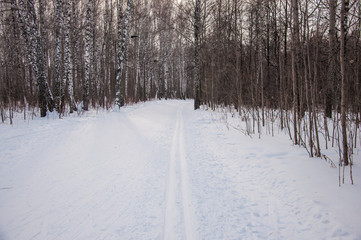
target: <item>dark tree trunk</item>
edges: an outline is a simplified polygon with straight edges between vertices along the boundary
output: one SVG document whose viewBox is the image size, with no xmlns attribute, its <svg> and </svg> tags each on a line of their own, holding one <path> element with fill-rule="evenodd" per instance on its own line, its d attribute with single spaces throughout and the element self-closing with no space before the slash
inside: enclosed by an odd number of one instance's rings
<svg viewBox="0 0 361 240">
<path fill-rule="evenodd" d="M 337 0 L 329 0 L 329 61 L 328 76 L 326 84 L 325 99 L 325 111 L 326 117 L 332 118 L 333 102 L 333 97 L 334 91 L 333 87 L 337 82 L 338 69 L 337 64 L 337 53 L 336 30 L 336 14 Z"/>
<path fill-rule="evenodd" d="M 194 26 L 194 35 L 195 39 L 194 46 L 194 68 L 195 66 L 194 73 L 194 109 L 199 109 L 200 105 L 200 60 L 199 51 L 200 45 L 199 47 L 200 21 L 200 0 L 196 0 L 196 2 L 194 14 L 194 21 L 195 19 Z"/>
<path fill-rule="evenodd" d="M 343 162 L 345 166 L 349 165 L 348 152 L 347 134 L 346 117 L 347 112 L 346 111 L 346 96 L 347 92 L 346 87 L 347 87 L 346 78 L 345 61 L 346 63 L 345 54 L 346 43 L 347 25 L 347 14 L 349 1 L 347 0 L 342 0 L 341 11 L 341 37 L 340 35 L 341 40 L 340 55 L 341 77 L 341 118 L 342 138 L 343 142 L 342 146 L 343 154 Z"/>
<path fill-rule="evenodd" d="M 292 13 L 293 17 L 292 34 L 292 74 L 293 96 L 293 114 L 294 126 L 293 124 L 294 130 L 294 143 L 298 145 L 298 137 L 297 124 L 298 120 L 297 118 L 297 114 L 299 110 L 298 99 L 298 88 L 297 71 L 297 67 L 296 65 L 298 61 L 297 53 L 299 37 L 299 29 L 298 8 L 298 0 L 292 0 Z"/>
</svg>

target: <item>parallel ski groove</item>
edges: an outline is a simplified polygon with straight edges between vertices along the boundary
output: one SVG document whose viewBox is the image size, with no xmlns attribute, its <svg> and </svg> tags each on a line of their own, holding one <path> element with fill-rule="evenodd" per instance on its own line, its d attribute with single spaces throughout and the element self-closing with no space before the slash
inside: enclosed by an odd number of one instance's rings
<svg viewBox="0 0 361 240">
<path fill-rule="evenodd" d="M 178 239 L 177 232 L 181 232 L 184 231 L 184 238 L 191 240 L 196 239 L 194 209 L 191 200 L 191 193 L 188 172 L 188 168 L 186 158 L 184 139 L 183 109 L 180 107 L 177 112 L 177 119 L 174 132 L 170 154 L 169 171 L 166 193 L 165 225 L 164 232 L 164 240 L 174 239 Z M 183 224 L 177 224 L 177 217 L 182 215 Z M 177 206 L 177 196 L 181 196 L 181 208 Z M 181 173 L 178 180 L 177 178 L 177 172 Z M 179 229 L 180 226 L 184 226 L 184 229 Z M 182 189 L 176 189 L 178 185 Z M 180 169 L 176 169 L 178 165 Z"/>
<path fill-rule="evenodd" d="M 179 156 L 181 172 L 181 180 L 183 211 L 183 215 L 185 228 L 186 238 L 190 240 L 197 239 L 196 232 L 196 224 L 193 205 L 191 199 L 191 192 L 188 173 L 188 167 L 187 163 L 184 139 L 184 131 L 183 114 L 182 110 L 179 115 L 180 121 L 180 125 L 179 148 Z"/>
<path fill-rule="evenodd" d="M 176 228 L 176 172 L 177 148 L 179 137 L 178 139 L 179 129 L 179 119 L 177 115 L 177 121 L 175 127 L 175 131 L 173 136 L 171 149 L 170 154 L 169 171 L 167 184 L 166 195 L 166 199 L 165 220 L 164 235 L 164 239 L 176 239 L 175 226 Z"/>
</svg>

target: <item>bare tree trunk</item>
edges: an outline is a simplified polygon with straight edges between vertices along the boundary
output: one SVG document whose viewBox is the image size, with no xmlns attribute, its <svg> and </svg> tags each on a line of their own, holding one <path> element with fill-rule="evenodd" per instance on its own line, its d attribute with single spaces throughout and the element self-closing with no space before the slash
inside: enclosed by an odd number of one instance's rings
<svg viewBox="0 0 361 240">
<path fill-rule="evenodd" d="M 312 89 L 310 84 L 311 74 L 310 51 L 309 47 L 310 43 L 309 38 L 308 7 L 308 3 L 306 0 L 305 9 L 305 15 L 306 15 L 304 19 L 305 44 L 305 48 L 303 52 L 304 70 L 305 85 L 305 89 L 307 108 L 309 116 L 308 115 L 309 127 L 309 137 L 310 157 L 313 157 L 313 145 L 314 147 L 313 138 L 313 126 L 312 111 L 311 94 L 313 94 L 309 91 Z"/>
<path fill-rule="evenodd" d="M 125 45 L 123 42 L 123 0 L 118 0 L 117 11 L 117 45 L 118 67 L 116 77 L 116 84 L 115 88 L 116 92 L 116 97 L 115 104 L 119 107 L 120 107 L 124 105 L 124 99 L 122 85 L 121 81 L 123 68 L 123 62 L 125 57 L 125 53 L 123 51 L 123 45 Z"/>
<path fill-rule="evenodd" d="M 48 55 L 47 53 L 48 49 L 48 45 L 46 35 L 45 16 L 45 8 L 44 2 L 47 2 L 43 0 L 39 0 L 38 4 L 39 16 L 39 29 L 41 46 L 43 57 L 44 70 L 45 78 L 48 79 Z"/>
<path fill-rule="evenodd" d="M 200 20 L 200 0 L 196 0 L 194 15 L 195 22 L 194 23 L 194 35 L 195 39 L 194 48 L 194 59 L 195 63 L 194 76 L 194 109 L 199 109 L 200 105 L 200 65 L 199 48 Z"/>
<path fill-rule="evenodd" d="M 138 87 L 139 89 L 140 81 L 140 59 L 141 37 L 141 33 L 140 33 L 142 30 L 143 21 L 142 19 L 140 25 L 138 28 L 138 32 L 136 47 L 136 73 L 134 91 L 134 100 L 136 103 L 139 99 L 140 101 L 140 93 Z"/>
<path fill-rule="evenodd" d="M 19 11 L 19 19 L 23 34 L 26 43 L 27 49 L 27 57 L 32 66 L 35 73 L 37 79 L 38 91 L 38 98 L 40 110 L 41 117 L 45 117 L 47 113 L 48 108 L 51 112 L 53 109 L 53 98 L 47 82 L 46 77 L 44 70 L 44 59 L 42 50 L 41 46 L 40 35 L 39 30 L 37 26 L 36 15 L 33 0 L 28 0 L 26 6 L 23 0 L 19 0 L 20 8 L 24 11 Z"/>
<path fill-rule="evenodd" d="M 65 0 L 65 9 L 64 7 L 65 12 L 64 12 L 66 20 L 64 26 L 65 33 L 64 42 L 64 79 L 63 83 L 67 84 L 68 88 L 69 102 L 70 113 L 72 113 L 74 109 L 75 111 L 76 109 L 76 105 L 74 100 L 73 85 L 73 66 L 72 62 L 70 37 L 71 32 L 70 30 L 71 12 L 70 7 L 71 9 L 71 4 L 70 0 Z"/>
<path fill-rule="evenodd" d="M 280 84 L 280 107 L 281 129 L 283 129 L 284 125 L 284 118 L 283 113 L 285 109 L 287 112 L 285 91 L 286 83 L 285 85 L 286 79 L 286 71 L 285 71 L 287 60 L 287 39 L 288 19 L 288 0 L 286 0 L 285 3 L 285 10 L 284 8 L 285 16 L 284 30 L 283 39 L 283 51 L 284 58 L 282 64 L 281 44 L 280 42 L 279 58 L 279 62 Z M 287 113 L 286 111 L 286 115 L 287 117 Z"/>
<path fill-rule="evenodd" d="M 333 93 L 333 87 L 337 82 L 337 53 L 336 30 L 336 14 L 337 0 L 329 0 L 329 35 L 328 33 L 329 41 L 329 63 L 328 76 L 326 84 L 325 99 L 325 113 L 327 118 L 332 118 Z"/>
<path fill-rule="evenodd" d="M 125 15 L 124 23 L 122 23 L 123 17 L 122 9 L 123 1 L 119 0 L 118 7 L 118 67 L 116 75 L 116 99 L 115 103 L 119 108 L 123 106 L 124 104 L 124 91 L 122 87 L 122 82 L 123 64 L 125 57 L 127 53 L 127 46 L 128 32 L 130 17 L 132 6 L 133 1 L 132 0 L 128 0 Z M 128 69 L 126 69 L 125 86 L 126 90 L 125 90 L 127 93 L 127 73 Z"/>
<path fill-rule="evenodd" d="M 318 74 L 317 66 L 319 55 L 319 41 L 317 41 L 316 46 L 316 50 L 314 64 L 314 69 L 313 84 L 311 84 L 311 96 L 312 106 L 316 106 L 315 94 L 316 94 Z M 316 145 L 315 150 L 315 154 L 318 158 L 319 157 L 321 156 L 320 145 L 319 137 L 318 133 L 317 116 L 316 108 L 314 107 L 313 108 L 313 118 L 315 131 Z"/>
<path fill-rule="evenodd" d="M 261 93 L 261 109 L 262 121 L 262 125 L 264 128 L 265 124 L 265 120 L 264 103 L 264 66 L 263 51 L 263 47 L 261 47 L 259 57 L 260 57 L 259 62 L 260 60 L 260 79 L 261 85 L 260 83 Z"/>
<path fill-rule="evenodd" d="M 71 34 L 70 33 L 71 40 L 70 38 L 71 48 L 71 59 L 72 63 L 71 63 L 73 68 L 72 73 L 73 85 L 74 83 L 73 89 L 75 90 L 74 94 L 74 102 L 76 101 L 75 99 L 80 100 L 81 96 L 80 95 L 76 96 L 78 92 L 76 90 L 79 89 L 79 86 L 82 86 L 81 76 L 82 76 L 80 69 L 83 69 L 83 66 L 82 61 L 83 55 L 79 53 L 81 52 L 80 47 L 80 42 L 81 44 L 82 40 L 80 37 L 79 24 L 79 9 L 76 8 L 77 4 L 76 1 L 71 1 L 71 12 L 72 18 L 71 16 L 72 21 L 70 22 L 71 26 L 70 28 Z"/>
<path fill-rule="evenodd" d="M 98 57 L 97 59 L 98 54 L 97 39 L 97 11 L 98 5 L 96 1 L 93 1 L 92 4 L 91 28 L 90 57 L 90 75 L 89 82 L 91 98 L 91 103 L 93 108 L 97 107 L 98 93 L 98 83 L 99 79 L 98 62 Z"/>
<path fill-rule="evenodd" d="M 92 31 L 92 17 L 93 13 L 92 12 L 93 0 L 87 0 L 86 3 L 86 19 L 85 40 L 85 77 L 83 87 L 83 110 L 87 111 L 89 106 L 89 84 L 90 80 L 91 62 L 91 57 L 92 51 L 91 47 Z"/>
<path fill-rule="evenodd" d="M 238 17 L 237 19 L 238 13 L 238 0 L 234 0 L 234 34 L 235 32 L 234 42 L 236 53 L 236 67 L 235 65 L 236 71 L 236 83 L 238 83 L 238 109 L 239 115 L 241 115 L 242 101 L 242 79 L 240 76 L 240 70 L 239 61 L 241 49 L 239 46 L 242 46 L 242 34 L 241 37 L 240 44 L 238 41 Z"/>
<path fill-rule="evenodd" d="M 56 22 L 55 27 L 55 77 L 54 81 L 55 81 L 54 85 L 55 85 L 54 91 L 55 99 L 54 97 L 55 103 L 55 107 L 59 114 L 61 113 L 62 109 L 61 110 L 62 94 L 62 89 L 63 89 L 61 77 L 61 66 L 62 62 L 61 57 L 62 32 L 62 26 L 63 22 L 62 11 L 62 0 L 56 0 L 55 13 Z"/>
<path fill-rule="evenodd" d="M 341 40 L 340 55 L 341 77 L 341 118 L 342 138 L 343 162 L 346 167 L 349 164 L 348 153 L 347 132 L 346 125 L 346 89 L 346 82 L 345 59 L 345 53 L 347 22 L 347 14 L 349 1 L 347 0 L 342 0 L 341 11 L 341 37 L 340 35 Z"/>
<path fill-rule="evenodd" d="M 292 72 L 293 94 L 293 111 L 294 125 L 293 123 L 294 131 L 294 143 L 296 144 L 300 143 L 298 141 L 297 121 L 298 121 L 297 117 L 298 109 L 298 102 L 297 81 L 297 72 L 296 68 L 297 58 L 297 52 L 299 37 L 299 29 L 298 8 L 298 0 L 292 0 L 293 25 L 292 26 L 292 53 L 291 51 L 292 57 Z"/>
</svg>

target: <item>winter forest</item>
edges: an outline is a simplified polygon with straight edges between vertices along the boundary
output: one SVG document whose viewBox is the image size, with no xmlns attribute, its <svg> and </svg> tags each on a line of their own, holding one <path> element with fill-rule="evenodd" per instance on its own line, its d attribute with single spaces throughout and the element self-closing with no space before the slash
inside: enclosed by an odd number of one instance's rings
<svg viewBox="0 0 361 240">
<path fill-rule="evenodd" d="M 205 190 L 206 174 L 194 173 L 207 162 L 183 162 L 190 157 L 205 159 L 200 150 L 188 154 L 187 146 L 204 141 L 199 136 L 184 142 L 183 132 L 193 134 L 202 126 L 211 133 L 216 130 L 207 126 L 205 118 L 218 122 L 217 128 L 235 132 L 248 139 L 263 139 L 265 146 L 279 139 L 277 135 L 286 136 L 285 146 L 298 146 L 311 159 L 322 159 L 325 166 L 337 169 L 336 186 L 342 188 L 347 181 L 353 186 L 361 183 L 354 180 L 353 166 L 359 170 L 361 136 L 361 0 L 353 0 L 117 0 L 0 0 L 0 111 L 2 124 L 13 124 L 14 119 L 20 118 L 27 122 L 29 118 L 49 119 L 50 115 L 60 119 L 72 116 L 92 116 L 92 110 L 128 114 L 120 120 L 107 120 L 110 125 L 117 123 L 125 125 L 116 129 L 131 136 L 137 124 L 141 122 L 136 105 L 156 118 L 167 111 L 173 116 L 159 121 L 165 124 L 169 120 L 175 129 L 160 148 L 168 145 L 171 158 L 168 180 L 165 187 L 165 229 L 159 231 L 143 222 L 142 235 L 126 235 L 126 239 L 161 239 L 239 239 L 240 235 L 248 239 L 359 239 L 361 232 L 337 227 L 325 227 L 323 232 L 318 232 L 310 226 L 321 220 L 331 226 L 334 221 L 327 218 L 312 204 L 312 215 L 298 217 L 309 222 L 309 227 L 299 225 L 299 229 L 283 231 L 280 222 L 276 223 L 271 219 L 289 219 L 286 210 L 298 216 L 297 209 L 282 206 L 298 196 L 290 194 L 283 200 L 269 191 L 270 201 L 266 216 L 278 230 L 268 233 L 255 219 L 265 209 L 250 205 L 255 210 L 245 222 L 252 218 L 251 230 L 244 230 L 244 236 L 224 223 L 223 228 L 217 230 L 217 223 L 201 214 L 202 208 L 194 202 L 207 202 Z M 224 152 L 221 143 L 214 145 L 205 146 L 210 153 L 215 148 L 226 155 L 241 150 L 224 145 Z M 134 140 L 146 146 L 143 133 L 161 141 L 161 135 L 154 136 L 144 126 L 143 132 L 135 133 Z M 361 199 L 360 190 L 350 190 L 351 201 Z M 258 170 L 247 176 L 253 179 L 269 172 Z M 271 185 L 265 180 L 262 184 L 270 188 L 283 186 L 281 181 Z M 127 226 L 136 226 L 141 218 L 140 213 Z M 144 180 L 157 184 L 156 180 L 144 174 Z M 111 130 L 99 124 L 98 128 L 111 135 Z M 76 229 L 61 239 L 74 238 Z M 226 216 L 236 221 L 246 211 L 239 215 Z M 255 160 L 252 166 L 260 165 L 264 166 L 265 162 Z M 308 173 L 313 165 L 306 165 L 301 168 Z M 0 193 L 11 188 L 0 184 Z M 178 223 L 184 230 L 171 231 Z M 165 108 L 161 111 L 153 102 L 159 102 Z M 228 203 L 233 196 L 224 195 L 223 200 Z M 175 203 L 178 198 L 182 199 L 183 208 Z M 153 202 L 161 202 L 162 197 L 157 195 Z M 108 173 L 104 167 L 97 176 Z M 181 193 L 173 192 L 179 183 Z M 1 228 L 4 219 L 0 219 L 0 240 L 2 236 Z M 152 155 L 162 154 L 146 148 Z M 134 165 L 123 165 L 124 169 L 132 169 Z M 257 192 L 253 199 L 264 198 Z M 223 210 L 229 213 L 236 210 L 227 208 Z M 149 216 L 153 214 L 154 208 L 149 208 Z M 229 176 L 239 176 L 230 170 Z M 220 196 L 207 193 L 209 198 Z M 160 187 L 152 193 L 164 191 Z M 43 237 L 55 236 L 48 232 Z M 359 223 L 359 217 L 350 218 Z M 121 141 L 114 134 L 114 141 Z M 254 194 L 250 187 L 246 192 Z M 217 235 L 228 231 L 229 235 Z M 108 239 L 117 239 L 115 234 Z M 299 206 L 310 206 L 303 202 Z M 158 125 L 148 125 L 157 129 Z M 214 139 L 214 143 L 224 140 Z M 171 110 L 170 105 L 178 109 Z"/>
<path fill-rule="evenodd" d="M 255 126 L 279 119 L 281 128 L 287 128 L 294 143 L 302 145 L 308 149 L 310 156 L 321 156 L 320 138 L 326 138 L 326 144 L 339 145 L 342 161 L 348 166 L 354 148 L 357 144 L 361 113 L 361 65 L 360 0 L 339 1 L 335 0 L 323 1 L 302 0 L 282 1 L 259 0 L 255 1 L 230 0 L 198 1 L 86 0 L 62 0 L 46 1 L 13 0 L 1 1 L 0 70 L 0 101 L 2 121 L 11 116 L 11 111 L 39 107 L 42 116 L 55 109 L 59 114 L 99 107 L 106 108 L 158 98 L 195 98 L 195 108 L 204 103 L 213 109 L 218 106 L 232 106 L 252 125 L 248 131 L 255 133 Z M 333 129 L 328 128 L 328 121 L 333 121 Z"/>
</svg>

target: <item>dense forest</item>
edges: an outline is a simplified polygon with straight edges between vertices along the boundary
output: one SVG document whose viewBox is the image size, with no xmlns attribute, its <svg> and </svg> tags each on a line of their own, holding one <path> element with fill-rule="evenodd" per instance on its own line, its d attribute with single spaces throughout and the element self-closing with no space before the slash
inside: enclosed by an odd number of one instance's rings
<svg viewBox="0 0 361 240">
<path fill-rule="evenodd" d="M 0 0 L 0 104 L 2 121 L 11 117 L 13 111 L 39 110 L 41 116 L 46 116 L 47 112 L 55 110 L 61 115 L 75 111 L 85 111 L 92 107 L 112 108 L 157 98 L 195 98 L 195 109 L 202 105 L 214 109 L 220 106 L 234 108 L 244 120 L 250 122 L 249 133 L 261 132 L 261 127 L 277 120 L 281 129 L 286 129 L 294 143 L 303 145 L 311 156 L 327 157 L 320 152 L 331 144 L 339 148 L 340 158 L 347 166 L 352 159 L 352 150 L 360 143 L 361 93 L 361 4 L 359 0 L 329 0 L 325 1 L 307 0 L 154 0 L 150 1 L 140 0 Z"/>
</svg>

